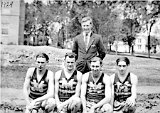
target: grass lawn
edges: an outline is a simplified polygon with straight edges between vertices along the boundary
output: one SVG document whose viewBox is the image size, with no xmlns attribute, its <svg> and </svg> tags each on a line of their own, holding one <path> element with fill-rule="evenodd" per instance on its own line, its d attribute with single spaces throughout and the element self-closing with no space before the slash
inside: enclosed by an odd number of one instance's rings
<svg viewBox="0 0 160 113">
<path fill-rule="evenodd" d="M 1 104 L 0 111 L 0 113 L 3 109 L 3 107 L 8 106 L 8 104 L 13 102 L 17 104 L 13 105 L 13 107 L 15 107 L 24 108 L 25 103 L 24 98 L 22 94 L 22 89 L 25 77 L 26 72 L 29 67 L 34 66 L 34 60 L 35 55 L 39 52 L 44 52 L 48 54 L 50 58 L 50 61 L 48 67 L 50 69 L 54 72 L 61 68 L 61 66 L 64 56 L 64 54 L 70 50 L 63 49 L 59 49 L 52 47 L 40 46 L 36 47 L 32 46 L 14 46 L 16 45 L 4 46 L 5 45 L 1 46 L 1 57 L 0 55 L 1 63 L 1 73 L 0 86 L 2 91 L 1 94 L 3 102 L 7 102 L 6 105 Z M 130 59 L 131 63 L 129 70 L 134 73 L 138 76 L 139 82 L 138 86 L 141 86 L 139 90 L 143 90 L 147 92 L 147 94 L 138 94 L 137 101 L 137 105 L 136 103 L 137 108 L 136 113 L 159 113 L 160 103 L 159 99 L 160 97 L 159 91 L 157 86 L 160 86 L 160 60 L 152 58 L 148 58 L 131 56 L 125 55 Z M 118 57 L 124 56 L 124 54 L 122 55 L 115 55 L 107 54 L 104 60 L 103 65 L 103 70 L 109 75 L 113 74 L 116 70 L 115 71 L 116 66 L 116 62 L 115 62 Z M 155 89 L 153 88 L 156 88 L 158 92 L 151 94 Z M 13 113 L 16 111 L 10 110 L 11 112 L 8 113 Z M 154 86 L 156 87 L 151 87 Z M 142 92 L 144 91 L 139 91 Z"/>
<path fill-rule="evenodd" d="M 14 46 L 2 46 L 1 59 L 2 63 L 1 68 L 1 87 L 6 88 L 4 87 L 13 88 L 22 88 L 25 76 L 25 74 L 28 68 L 29 67 L 34 65 L 34 57 L 36 53 L 42 51 L 42 52 L 46 52 L 49 56 L 50 58 L 50 62 L 48 68 L 52 70 L 54 72 L 61 68 L 60 67 L 60 66 L 63 60 L 64 55 L 67 51 L 71 51 L 70 50 L 60 49 L 56 49 L 58 48 L 44 46 L 44 47 L 38 46 L 40 47 L 22 46 L 16 46 L 12 45 Z M 129 70 L 134 73 L 138 76 L 140 86 L 153 86 L 160 85 L 160 60 L 156 59 L 152 59 L 139 57 L 131 56 L 126 56 L 130 59 L 131 63 Z M 123 56 L 121 55 L 113 55 L 107 54 L 104 60 L 103 68 L 104 72 L 105 72 L 109 75 L 113 74 L 115 72 L 116 64 L 115 62 L 117 58 Z M 6 63 L 8 62 L 14 62 L 12 63 Z"/>
</svg>

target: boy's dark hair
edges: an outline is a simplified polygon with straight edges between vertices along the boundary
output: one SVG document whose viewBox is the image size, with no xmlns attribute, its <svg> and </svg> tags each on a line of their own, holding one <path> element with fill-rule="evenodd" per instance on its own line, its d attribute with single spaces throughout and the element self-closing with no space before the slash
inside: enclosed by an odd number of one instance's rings
<svg viewBox="0 0 160 113">
<path fill-rule="evenodd" d="M 65 54 L 65 60 L 67 56 L 70 58 L 75 58 L 76 60 L 76 54 L 75 54 L 71 52 Z"/>
<path fill-rule="evenodd" d="M 93 21 L 91 17 L 89 16 L 83 16 L 81 20 L 81 24 L 87 21 L 88 21 L 92 22 L 89 24 L 93 24 Z"/>
<path fill-rule="evenodd" d="M 90 63 L 93 62 L 99 61 L 101 65 L 102 63 L 102 59 L 100 57 L 97 56 L 93 57 L 90 61 Z"/>
<path fill-rule="evenodd" d="M 122 61 L 126 62 L 127 67 L 130 63 L 130 60 L 126 57 L 120 57 L 116 60 L 117 66 L 119 62 Z"/>
<path fill-rule="evenodd" d="M 36 59 L 39 58 L 45 58 L 47 62 L 48 60 L 49 62 L 49 58 L 47 54 L 45 53 L 39 53 L 36 55 Z"/>
</svg>

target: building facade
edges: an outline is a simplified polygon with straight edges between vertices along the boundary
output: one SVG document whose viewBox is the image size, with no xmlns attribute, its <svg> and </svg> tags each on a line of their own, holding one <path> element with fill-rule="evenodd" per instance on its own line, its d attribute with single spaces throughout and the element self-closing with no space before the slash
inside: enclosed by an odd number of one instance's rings
<svg viewBox="0 0 160 113">
<path fill-rule="evenodd" d="M 148 42 L 148 38 L 146 33 L 138 33 L 140 34 L 136 34 L 136 38 L 134 44 L 134 52 L 139 53 L 147 53 L 148 51 L 148 47 L 147 46 Z M 129 52 L 129 46 L 127 45 L 122 41 L 117 41 L 119 42 L 115 41 L 113 45 L 111 46 L 111 50 L 116 51 L 117 50 L 119 52 Z M 160 52 L 160 45 L 156 45 L 156 51 L 159 52 Z M 151 54 L 154 49 L 153 46 L 151 49 Z"/>
<path fill-rule="evenodd" d="M 25 13 L 25 4 L 23 0 L 1 0 L 1 30 L 0 38 L 1 44 L 10 44 L 19 45 L 23 45 L 24 39 L 24 29 Z"/>
<path fill-rule="evenodd" d="M 147 53 L 148 51 L 148 46 L 147 48 L 148 42 L 148 38 L 147 31 L 143 31 L 145 32 L 137 33 L 135 37 L 136 38 L 134 44 L 134 52 L 141 53 Z M 118 41 L 115 41 L 111 48 L 111 50 L 115 51 L 117 50 L 119 52 L 129 52 L 129 49 L 128 44 L 127 46 L 124 42 L 120 41 L 116 42 Z M 153 26 L 151 31 L 150 36 L 154 37 L 159 40 L 160 40 L 160 18 L 158 19 L 157 20 L 157 21 Z M 159 53 L 160 51 L 160 44 L 156 45 L 156 52 Z M 154 47 L 151 48 L 151 53 L 153 53 L 154 49 Z"/>
<path fill-rule="evenodd" d="M 148 38 L 146 34 L 144 32 L 143 34 L 141 33 L 142 34 L 138 34 L 137 33 L 134 47 L 134 51 L 137 52 L 142 52 L 140 53 L 148 52 L 148 49 L 146 45 L 147 45 L 147 38 Z"/>
</svg>

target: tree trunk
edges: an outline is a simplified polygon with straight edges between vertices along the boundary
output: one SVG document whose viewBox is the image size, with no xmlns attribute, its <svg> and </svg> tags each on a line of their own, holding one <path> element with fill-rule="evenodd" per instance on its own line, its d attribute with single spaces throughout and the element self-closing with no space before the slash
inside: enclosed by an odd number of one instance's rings
<svg viewBox="0 0 160 113">
<path fill-rule="evenodd" d="M 150 37 L 151 29 L 154 23 L 151 23 L 149 28 L 148 31 L 149 29 L 148 34 L 148 58 L 150 58 L 150 48 L 151 50 L 150 41 Z"/>
<path fill-rule="evenodd" d="M 129 46 L 129 53 L 132 53 L 130 52 L 131 50 L 131 46 Z"/>
<path fill-rule="evenodd" d="M 150 34 L 149 32 L 148 39 L 148 58 L 150 58 Z"/>
<path fill-rule="evenodd" d="M 116 57 L 117 55 L 118 51 L 117 53 L 118 49 L 118 41 L 116 41 L 116 46 L 115 44 L 116 52 Z"/>
<path fill-rule="evenodd" d="M 133 57 L 134 53 L 134 46 L 132 44 L 131 49 L 131 54 Z"/>
</svg>

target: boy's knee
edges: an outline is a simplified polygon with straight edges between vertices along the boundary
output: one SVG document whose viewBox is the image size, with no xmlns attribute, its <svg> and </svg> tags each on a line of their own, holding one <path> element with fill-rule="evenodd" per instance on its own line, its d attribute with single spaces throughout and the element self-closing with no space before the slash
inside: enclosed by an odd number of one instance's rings
<svg viewBox="0 0 160 113">
<path fill-rule="evenodd" d="M 26 107 L 25 113 L 30 113 L 30 110 L 27 108 Z"/>
<path fill-rule="evenodd" d="M 54 109 L 56 105 L 55 99 L 53 98 L 49 98 L 47 101 L 45 109 L 51 110 L 55 110 Z"/>
<path fill-rule="evenodd" d="M 29 107 L 31 106 L 26 106 L 26 108 L 25 113 L 32 113 L 33 108 Z"/>
<path fill-rule="evenodd" d="M 45 108 L 47 102 L 46 101 L 45 99 L 41 104 L 41 106 Z"/>
<path fill-rule="evenodd" d="M 33 109 L 31 113 L 38 113 L 38 111 L 34 109 Z"/>
<path fill-rule="evenodd" d="M 76 111 L 80 109 L 81 109 L 82 104 L 81 103 L 81 99 L 77 97 L 73 98 L 73 99 L 69 106 L 68 105 L 68 109 L 72 111 Z"/>
<path fill-rule="evenodd" d="M 101 108 L 103 112 L 104 110 L 104 113 L 112 113 L 113 111 L 113 107 L 109 104 L 104 104 L 102 108 Z"/>
</svg>

